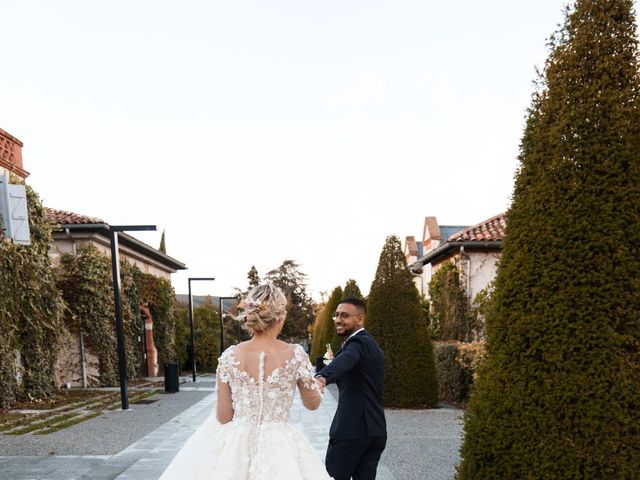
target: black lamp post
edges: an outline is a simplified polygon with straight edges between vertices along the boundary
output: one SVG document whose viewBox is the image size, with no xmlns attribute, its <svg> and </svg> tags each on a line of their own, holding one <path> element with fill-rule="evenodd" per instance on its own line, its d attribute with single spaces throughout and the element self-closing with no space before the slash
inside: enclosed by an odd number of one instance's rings
<svg viewBox="0 0 640 480">
<path fill-rule="evenodd" d="M 191 343 L 192 371 L 193 382 L 197 381 L 196 380 L 196 369 L 195 346 L 194 326 L 193 321 L 193 305 L 191 289 L 191 281 L 214 281 L 216 278 L 208 277 L 196 277 L 194 278 L 188 278 L 188 286 L 189 308 L 190 331 Z"/>
<path fill-rule="evenodd" d="M 119 260 L 118 237 L 118 232 L 131 231 L 155 231 L 157 226 L 151 225 L 131 225 L 127 226 L 109 226 L 110 239 L 114 297 L 115 307 L 115 318 L 117 341 L 119 368 L 119 375 L 122 409 L 128 411 L 129 407 L 127 389 L 126 366 L 125 348 L 123 330 L 121 306 L 121 286 Z"/>
</svg>

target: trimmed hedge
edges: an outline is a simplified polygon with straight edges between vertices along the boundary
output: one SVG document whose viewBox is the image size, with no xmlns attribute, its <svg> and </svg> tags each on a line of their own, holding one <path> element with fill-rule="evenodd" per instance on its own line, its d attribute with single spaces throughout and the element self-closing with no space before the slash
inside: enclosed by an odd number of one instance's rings
<svg viewBox="0 0 640 480">
<path fill-rule="evenodd" d="M 386 407 L 409 408 L 433 408 L 437 402 L 437 383 L 433 347 L 425 320 L 419 293 L 413 282 L 413 275 L 409 272 L 399 238 L 391 235 L 386 241 L 382 251 L 374 280 L 371 287 L 368 299 L 368 314 L 365 326 L 385 353 L 384 402 Z"/>
<path fill-rule="evenodd" d="M 490 312 L 486 320 L 487 357 L 482 366 L 465 415 L 465 432 L 458 475 L 459 480 L 484 479 L 635 479 L 640 473 L 640 85 L 637 30 L 631 0 L 579 0 L 567 13 L 563 28 L 553 37 L 540 91 L 535 93 L 521 144 L 519 169 L 507 221 L 507 229 Z"/>
</svg>

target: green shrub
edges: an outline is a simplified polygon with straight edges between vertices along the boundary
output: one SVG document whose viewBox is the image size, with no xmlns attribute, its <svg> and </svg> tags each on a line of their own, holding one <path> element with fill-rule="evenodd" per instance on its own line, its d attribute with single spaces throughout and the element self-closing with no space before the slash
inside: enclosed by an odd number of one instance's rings
<svg viewBox="0 0 640 480">
<path fill-rule="evenodd" d="M 214 372 L 217 367 L 217 360 L 220 355 L 220 315 L 208 297 L 204 304 L 194 307 L 193 315 L 195 344 L 196 363 L 197 371 L 202 372 Z M 181 368 L 192 369 L 190 328 L 188 306 L 177 307 L 175 316 L 176 320 L 176 356 Z"/>
<path fill-rule="evenodd" d="M 439 398 L 440 402 L 456 405 L 464 404 L 467 400 L 472 382 L 472 374 L 462 366 L 459 358 L 460 354 L 456 344 L 452 343 L 436 343 L 435 347 L 436 369 L 437 373 Z"/>
<path fill-rule="evenodd" d="M 484 344 L 480 342 L 465 343 L 435 342 L 435 348 L 436 368 L 438 381 L 439 401 L 455 405 L 464 405 L 468 400 L 471 389 L 476 378 L 479 366 L 484 354 Z"/>
</svg>

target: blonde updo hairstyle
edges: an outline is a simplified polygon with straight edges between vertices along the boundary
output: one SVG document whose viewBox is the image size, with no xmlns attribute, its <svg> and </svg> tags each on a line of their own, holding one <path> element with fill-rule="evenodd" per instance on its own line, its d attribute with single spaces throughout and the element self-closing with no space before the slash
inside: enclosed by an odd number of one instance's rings
<svg viewBox="0 0 640 480">
<path fill-rule="evenodd" d="M 255 332 L 264 332 L 274 327 L 277 322 L 285 321 L 287 300 L 281 289 L 270 283 L 265 283 L 252 288 L 238 307 L 244 310 L 237 319 L 242 322 L 243 328 L 253 335 Z"/>
</svg>

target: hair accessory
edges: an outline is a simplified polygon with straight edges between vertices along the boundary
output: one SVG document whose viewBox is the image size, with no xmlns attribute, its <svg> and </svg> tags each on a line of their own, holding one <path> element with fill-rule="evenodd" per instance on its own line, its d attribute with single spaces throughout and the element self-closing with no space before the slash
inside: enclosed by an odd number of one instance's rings
<svg viewBox="0 0 640 480">
<path fill-rule="evenodd" d="M 238 306 L 238 308 L 251 311 L 254 312 L 258 311 L 259 312 L 265 310 L 268 306 L 265 304 L 253 301 L 242 301 Z"/>
</svg>

